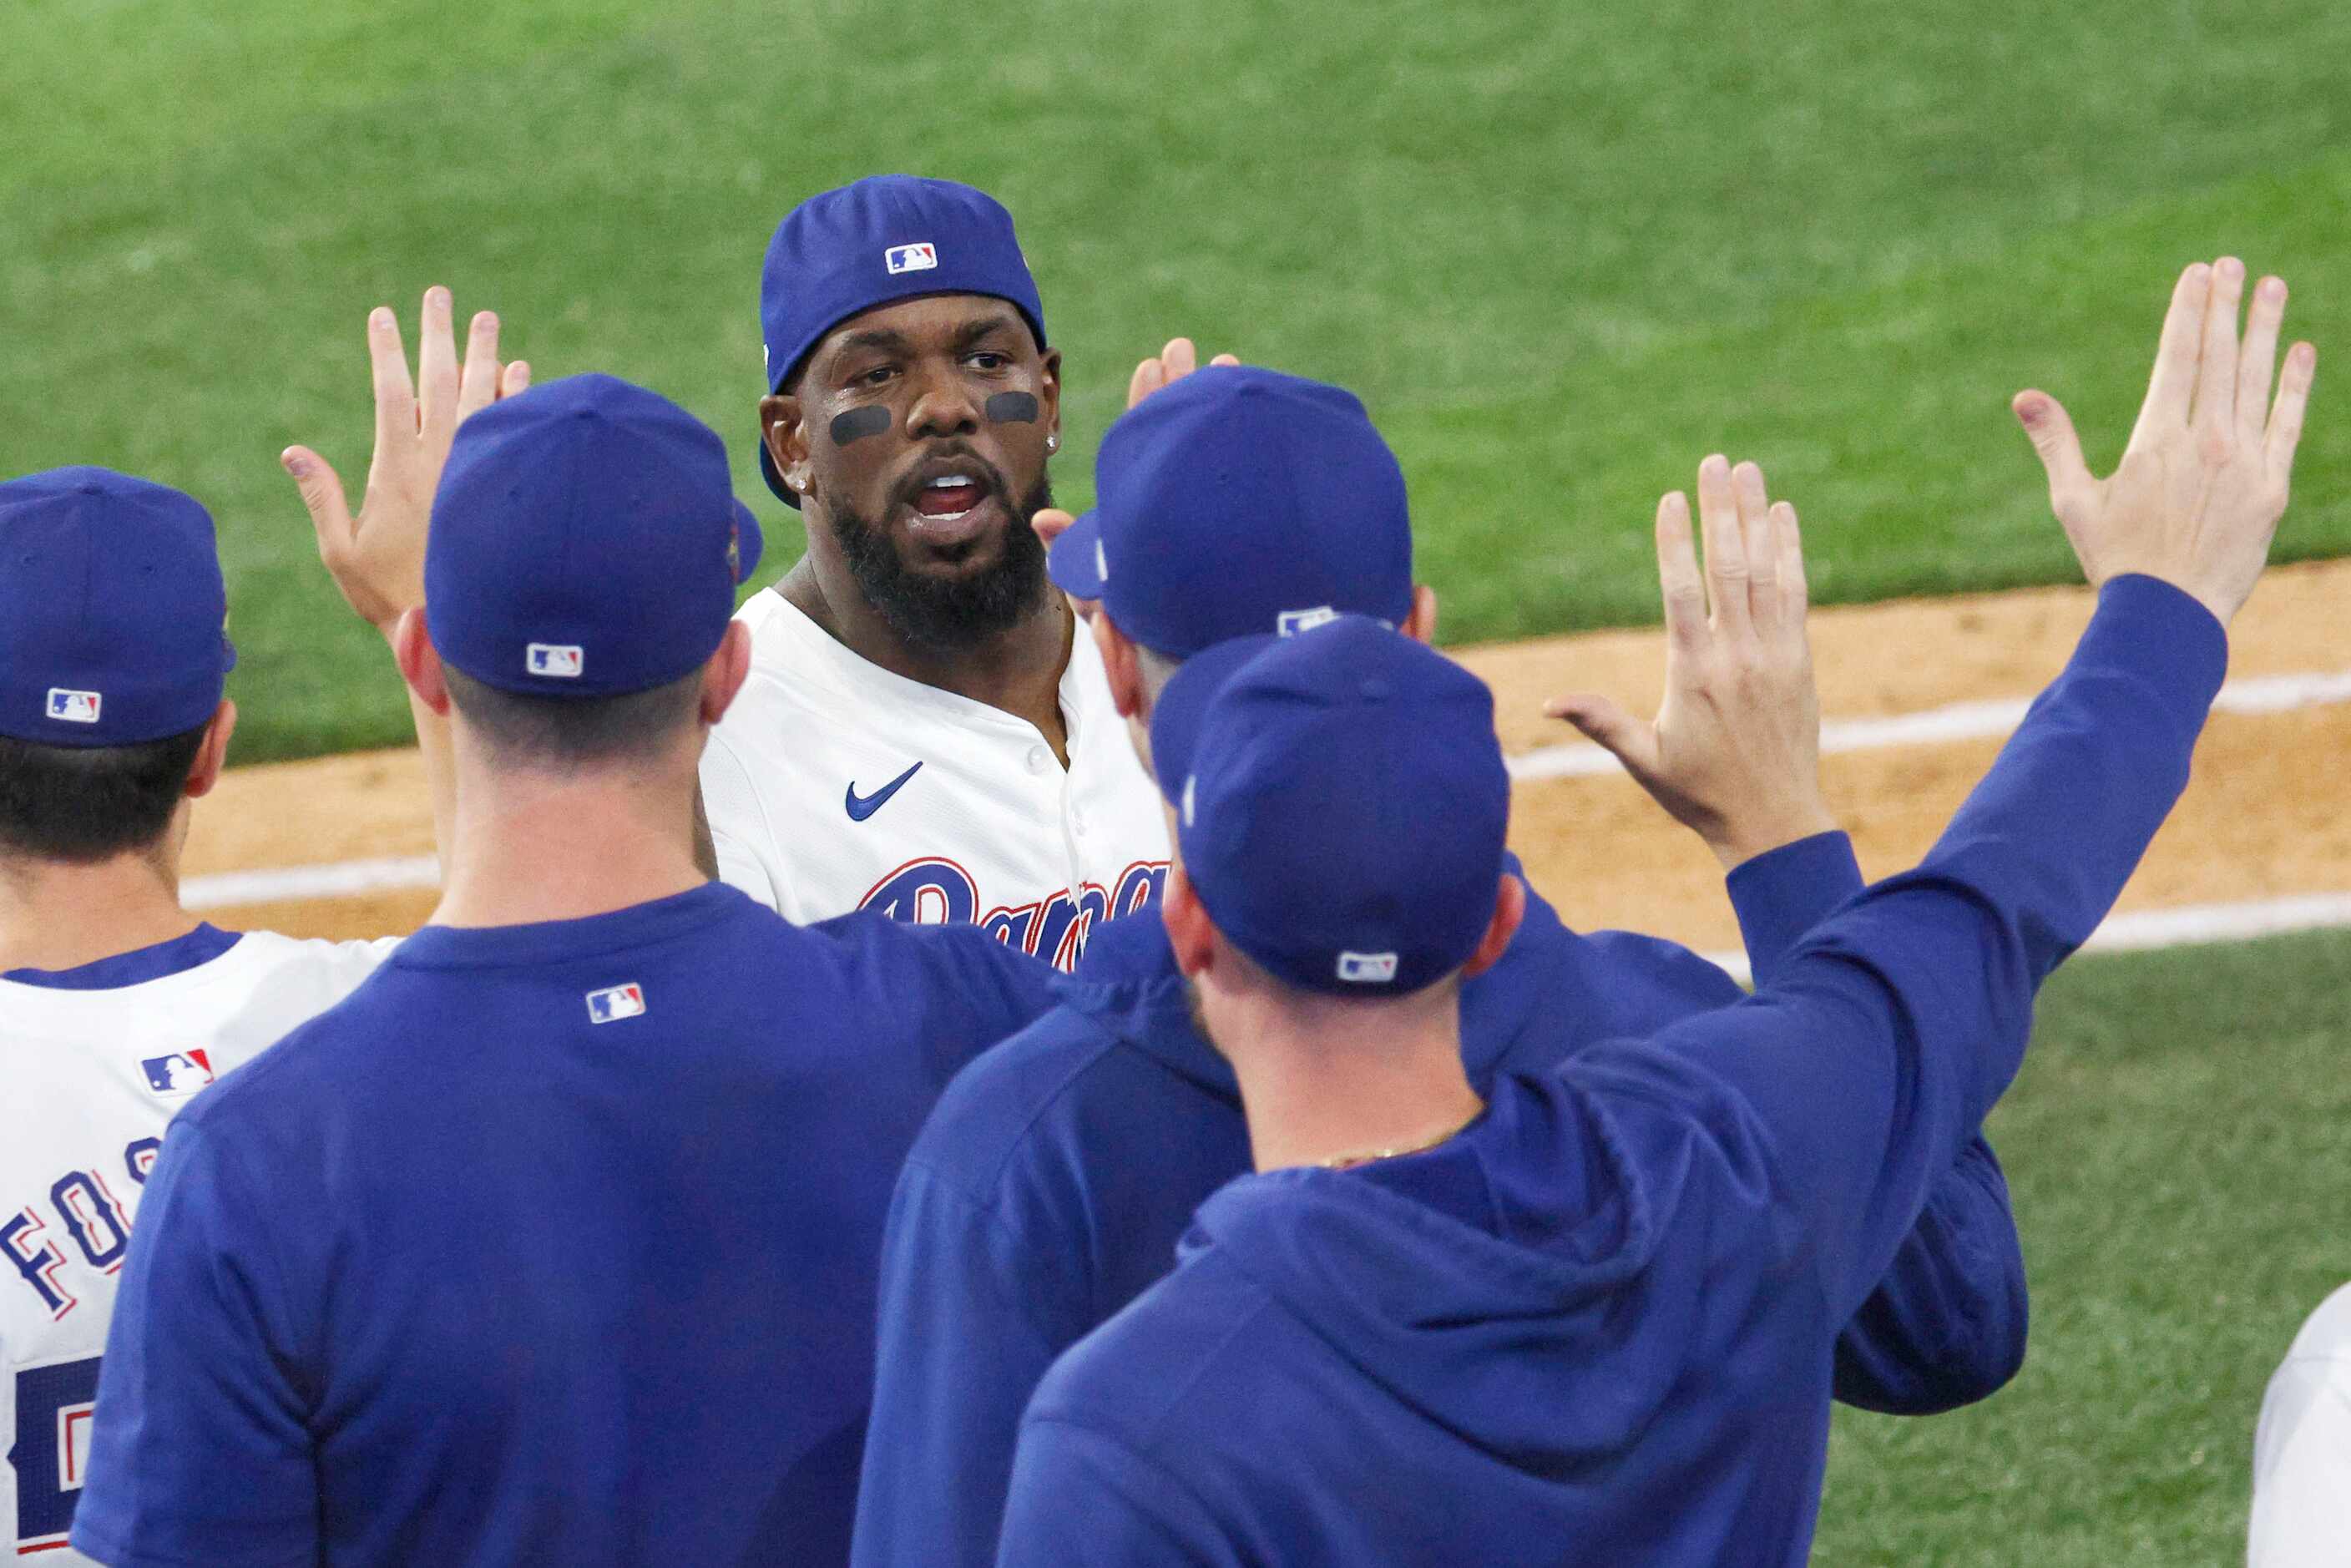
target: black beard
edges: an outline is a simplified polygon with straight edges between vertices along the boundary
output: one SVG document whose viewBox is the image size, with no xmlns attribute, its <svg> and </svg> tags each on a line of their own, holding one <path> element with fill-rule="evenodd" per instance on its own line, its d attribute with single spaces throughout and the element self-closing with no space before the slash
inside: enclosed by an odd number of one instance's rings
<svg viewBox="0 0 2351 1568">
<path fill-rule="evenodd" d="M 1050 479 L 1042 478 L 1024 500 L 1006 535 L 998 560 L 981 572 L 938 580 L 906 569 L 885 532 L 837 501 L 829 507 L 830 525 L 862 594 L 906 643 L 932 652 L 953 653 L 973 648 L 1013 629 L 1039 609 L 1048 590 L 1045 547 L 1028 520 L 1052 505 Z"/>
</svg>

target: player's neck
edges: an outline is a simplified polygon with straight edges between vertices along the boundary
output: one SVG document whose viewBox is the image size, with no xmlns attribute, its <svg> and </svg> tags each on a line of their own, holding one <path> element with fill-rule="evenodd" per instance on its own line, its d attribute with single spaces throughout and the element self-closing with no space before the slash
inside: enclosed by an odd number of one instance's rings
<svg viewBox="0 0 2351 1568">
<path fill-rule="evenodd" d="M 54 971 L 73 968 L 186 936 L 199 922 L 181 906 L 177 893 L 177 854 L 156 852 L 122 854 L 95 864 L 78 865 L 11 857 L 0 861 L 0 971 L 31 968 Z"/>
<path fill-rule="evenodd" d="M 666 767 L 632 775 L 605 768 L 575 776 L 488 768 L 477 758 L 460 756 L 454 821 L 442 898 L 431 919 L 434 925 L 479 927 L 585 918 L 647 903 L 706 884 L 694 856 L 693 773 Z"/>
<path fill-rule="evenodd" d="M 1048 589 L 1036 610 L 1007 631 L 969 646 L 946 652 L 911 643 L 848 580 L 830 581 L 810 551 L 776 587 L 782 596 L 852 653 L 895 674 L 982 703 L 1026 720 L 1038 729 L 1067 766 L 1067 729 L 1060 701 L 1060 685 L 1071 654 L 1074 621 L 1061 594 Z"/>
<path fill-rule="evenodd" d="M 1447 986 L 1439 996 L 1420 995 L 1384 1004 L 1345 1003 L 1279 993 L 1204 998 L 1205 1021 L 1235 1069 L 1248 1121 L 1255 1167 L 1260 1171 L 1353 1161 L 1388 1151 L 1404 1151 L 1439 1143 L 1479 1114 L 1484 1103 L 1468 1083 L 1460 1061 L 1458 989 Z"/>
</svg>

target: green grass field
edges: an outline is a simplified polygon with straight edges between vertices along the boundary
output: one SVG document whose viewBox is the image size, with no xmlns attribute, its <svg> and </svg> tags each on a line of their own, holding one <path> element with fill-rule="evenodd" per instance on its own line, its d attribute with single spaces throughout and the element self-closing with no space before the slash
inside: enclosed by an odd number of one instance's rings
<svg viewBox="0 0 2351 1568">
<path fill-rule="evenodd" d="M 780 568 L 799 533 L 749 465 L 759 366 L 756 269 L 772 224 L 798 198 L 862 173 L 903 169 L 975 180 L 1008 201 L 1039 275 L 1071 392 L 1061 499 L 1085 501 L 1092 451 L 1134 360 L 1171 333 L 1357 389 L 1403 456 L 1450 641 L 1648 620 L 1653 500 L 1717 447 L 1760 459 L 1804 515 L 1819 597 L 1851 601 L 2068 579 L 2072 567 L 2006 399 L 2033 382 L 2067 400 L 2102 465 L 2127 431 L 2169 280 L 2184 261 L 2231 249 L 2295 284 L 2293 328 L 2327 349 L 2282 555 L 2351 551 L 2351 426 L 2333 406 L 2351 340 L 2351 10 L 2331 0 L 2085 0 L 2064 8 L 1825 0 L 1626 5 L 1050 1 L 1017 11 L 718 0 L 456 8 L 413 0 L 211 8 L 31 0 L 0 21 L 0 474 L 95 461 L 183 485 L 214 507 L 231 569 L 243 761 L 400 741 L 408 723 L 386 656 L 335 597 L 276 452 L 298 438 L 329 454 L 356 492 L 370 446 L 363 316 L 449 282 L 462 311 L 494 306 L 540 377 L 609 369 L 676 395 L 725 434 Z M 2304 1313 L 2346 1274 L 2337 1208 L 2351 1178 L 2347 936 L 2083 963 L 2051 988 L 2034 1057 L 1995 1124 L 2025 1230 L 2036 1301 L 2032 1358 L 2016 1385 L 1980 1408 L 1930 1422 L 1840 1416 L 1818 1555 L 1823 1563 L 2214 1563 L 2241 1552 L 2251 1427 L 2262 1384 Z"/>
<path fill-rule="evenodd" d="M 2351 1189 L 2351 1077 L 2343 977 L 2351 974 L 2351 934 L 2339 931 L 2210 949 L 2085 958 L 2050 982 L 2026 1068 L 1988 1127 L 2011 1182 L 2033 1300 L 2031 1353 L 2019 1379 L 1988 1402 L 1943 1417 L 1907 1421 L 1839 1410 L 1816 1561 L 1823 1564 L 2207 1565 L 2242 1560 L 2252 1431 L 2262 1389 L 2304 1316 L 2351 1273 L 2342 1242 L 2342 1199 Z"/>
<path fill-rule="evenodd" d="M 772 224 L 799 196 L 864 172 L 904 168 L 974 179 L 1008 200 L 1040 277 L 1073 394 L 1062 498 L 1085 499 L 1092 449 L 1134 360 L 1173 331 L 1359 389 L 1404 458 L 1453 641 L 1646 620 L 1653 596 L 1646 534 L 1655 497 L 1718 445 L 1759 458 L 1803 511 L 1823 597 L 1852 600 L 2064 578 L 2071 567 L 2005 400 L 2030 381 L 2070 399 L 2097 458 L 2120 446 L 2177 266 L 2228 246 L 2294 279 L 2297 329 L 2341 343 L 2351 317 L 2351 11 L 2326 0 L 2087 0 L 2065 9 L 1793 0 L 1737 9 L 1678 0 L 1629 6 L 1065 3 L 910 13 L 862 0 L 781 7 L 724 0 L 456 8 L 398 0 L 362 8 L 260 0 L 235 10 L 37 0 L 0 25 L 0 337 L 9 371 L 0 472 L 94 460 L 182 483 L 215 507 L 231 554 L 245 760 L 398 740 L 405 712 L 375 641 L 341 612 L 274 453 L 296 438 L 327 450 L 355 485 L 369 450 L 363 312 L 446 280 L 463 309 L 495 306 L 541 376 L 605 368 L 671 392 L 720 428 L 786 561 L 799 532 L 748 467 L 758 358 L 757 265 Z M 2351 548 L 2351 426 L 2330 416 L 2325 368 L 2285 554 Z"/>
</svg>

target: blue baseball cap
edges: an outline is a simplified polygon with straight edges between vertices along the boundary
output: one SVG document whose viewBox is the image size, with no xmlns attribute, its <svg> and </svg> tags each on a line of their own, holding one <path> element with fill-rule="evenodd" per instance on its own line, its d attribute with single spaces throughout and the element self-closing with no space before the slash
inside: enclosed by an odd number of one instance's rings
<svg viewBox="0 0 2351 1568">
<path fill-rule="evenodd" d="M 1150 725 L 1155 772 L 1176 818 L 1184 871 L 1219 932 L 1261 967 L 1299 988 L 1345 996 L 1407 994 L 1438 981 L 1468 962 L 1492 920 L 1504 864 L 1510 789 L 1486 685 L 1445 656 L 1364 616 L 1346 616 L 1301 633 L 1233 639 L 1187 660 L 1162 693 Z"/>
<path fill-rule="evenodd" d="M 39 744 L 88 747 L 133 745 L 186 733 L 208 722 L 220 703 L 236 653 L 224 632 L 227 604 L 212 517 L 198 502 L 178 490 L 99 467 L 73 465 L 0 483 L 0 734 Z"/>
<path fill-rule="evenodd" d="M 1002 298 L 1019 308 L 1042 350 L 1047 344 L 1040 298 L 1006 207 L 982 191 L 954 182 L 893 174 L 869 177 L 807 199 L 785 216 L 771 239 L 762 271 L 760 309 L 768 391 L 778 392 L 825 336 L 844 320 L 883 305 L 927 295 L 967 293 Z M 791 507 L 801 503 L 773 467 L 764 439 L 759 442 L 759 468 L 771 491 Z"/>
<path fill-rule="evenodd" d="M 1296 629 L 1350 612 L 1400 625 L 1412 607 L 1412 545 L 1405 481 L 1397 461 L 1353 395 L 1337 387 L 1256 367 L 1206 367 L 1151 395 L 1111 425 L 1097 457 L 1097 502 L 1054 542 L 1048 570 L 1058 586 L 1079 599 L 1100 600 L 1114 626 L 1132 641 L 1176 660 L 1233 637 Z"/>
<path fill-rule="evenodd" d="M 681 679 L 715 653 L 733 613 L 735 588 L 755 570 L 763 545 L 756 519 L 733 495 L 724 443 L 709 427 L 659 394 L 611 376 L 590 373 L 552 381 L 481 410 L 459 426 L 434 504 L 425 559 L 426 619 L 434 647 L 445 662 L 481 683 L 511 693 L 562 698 L 626 695 Z"/>
</svg>

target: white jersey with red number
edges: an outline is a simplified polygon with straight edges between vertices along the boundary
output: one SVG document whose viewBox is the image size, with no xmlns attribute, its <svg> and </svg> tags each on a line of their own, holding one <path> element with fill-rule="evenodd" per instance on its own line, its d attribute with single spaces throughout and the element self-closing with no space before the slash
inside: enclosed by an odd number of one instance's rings
<svg viewBox="0 0 2351 1568">
<path fill-rule="evenodd" d="M 798 923 L 819 921 L 870 905 L 908 921 L 981 924 L 1007 943 L 1071 968 L 1093 922 L 1155 903 L 1169 857 L 1163 805 L 1115 710 L 1093 640 L 1079 629 L 1059 693 L 1070 739 L 1067 770 L 1034 726 L 1000 709 L 893 674 L 852 653 L 772 589 L 754 596 L 738 613 L 753 637 L 750 676 L 704 753 L 700 780 L 722 878 Z"/>
<path fill-rule="evenodd" d="M 140 968 L 141 954 L 113 961 L 103 989 L 0 980 L 0 1437 L 8 1457 L 0 1466 L 0 1524 L 17 1561 L 46 1565 L 87 1563 L 65 1542 L 82 1485 L 99 1368 L 141 1191 L 172 1116 L 204 1087 L 349 994 L 395 944 L 310 942 L 251 932 L 213 956 L 162 973 Z"/>
</svg>

